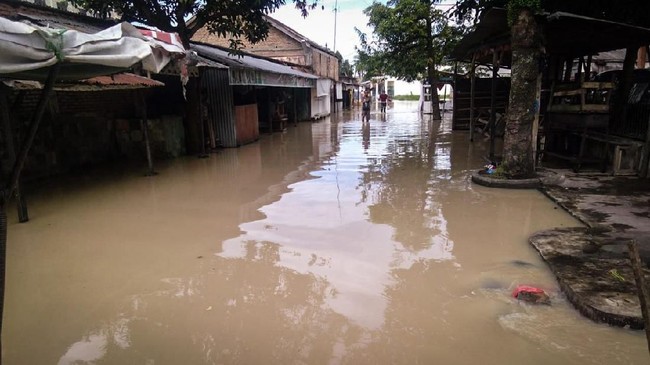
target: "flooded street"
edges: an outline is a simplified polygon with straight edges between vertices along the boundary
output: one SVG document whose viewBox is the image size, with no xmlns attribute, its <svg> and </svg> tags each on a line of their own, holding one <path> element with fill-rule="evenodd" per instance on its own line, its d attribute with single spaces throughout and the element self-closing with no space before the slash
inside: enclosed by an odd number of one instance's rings
<svg viewBox="0 0 650 365">
<path fill-rule="evenodd" d="M 471 184 L 468 171 L 485 165 L 488 143 L 480 139 L 470 146 L 466 132 L 451 132 L 450 122 L 432 124 L 413 111 L 417 103 L 399 102 L 384 116 L 373 112 L 369 124 L 361 124 L 359 111 L 296 126 L 238 149 L 223 150 L 205 160 L 192 157 L 157 162 L 158 177 L 143 177 L 144 168 L 101 171 L 56 180 L 28 194 L 31 222 L 18 225 L 14 211 L 10 211 L 3 364 L 529 364 L 648 364 L 648 354 L 643 333 L 596 324 L 580 316 L 563 297 L 549 269 L 526 240 L 535 230 L 580 224 L 539 192 L 491 189 Z M 533 306 L 517 303 L 509 294 L 518 283 L 541 286 L 551 294 L 552 306 Z"/>
</svg>

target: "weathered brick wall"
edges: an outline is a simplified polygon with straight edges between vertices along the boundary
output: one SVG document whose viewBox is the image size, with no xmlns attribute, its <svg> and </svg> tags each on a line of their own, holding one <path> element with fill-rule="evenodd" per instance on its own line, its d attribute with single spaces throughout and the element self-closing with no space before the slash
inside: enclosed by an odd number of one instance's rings
<svg viewBox="0 0 650 365">
<path fill-rule="evenodd" d="M 243 50 L 250 53 L 294 63 L 308 66 L 306 57 L 301 44 L 275 28 L 271 27 L 267 39 L 261 43 L 253 44 L 242 38 Z M 211 34 L 205 26 L 195 34 L 192 39 L 194 41 L 225 47 L 230 47 L 229 39 L 221 37 L 215 34 Z"/>
<path fill-rule="evenodd" d="M 339 77 L 339 63 L 337 58 L 333 56 L 328 53 L 321 51 L 317 49 L 313 49 L 313 67 L 314 73 L 320 76 L 333 79 L 338 81 Z"/>
<path fill-rule="evenodd" d="M 242 40 L 243 46 L 243 50 L 250 53 L 283 61 L 307 66 L 311 66 L 314 73 L 319 76 L 333 79 L 338 81 L 339 73 L 338 59 L 334 56 L 328 53 L 312 47 L 303 48 L 302 44 L 271 25 L 267 39 L 259 43 L 255 44 Z M 203 43 L 226 47 L 230 45 L 229 40 L 214 34 L 209 33 L 205 26 L 195 34 L 192 40 Z"/>
</svg>

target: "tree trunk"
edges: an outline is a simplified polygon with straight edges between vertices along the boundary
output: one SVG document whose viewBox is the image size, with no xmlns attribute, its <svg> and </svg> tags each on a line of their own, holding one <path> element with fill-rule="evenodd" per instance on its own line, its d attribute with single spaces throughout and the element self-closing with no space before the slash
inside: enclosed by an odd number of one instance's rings
<svg viewBox="0 0 650 365">
<path fill-rule="evenodd" d="M 506 129 L 504 137 L 503 158 L 502 166 L 507 177 L 512 178 L 526 178 L 533 177 L 535 173 L 534 143 L 533 136 L 537 126 L 540 106 L 539 95 L 541 76 L 539 69 L 540 46 L 539 29 L 531 9 L 522 8 L 519 12 L 511 28 L 512 44 L 512 73 Z"/>
</svg>

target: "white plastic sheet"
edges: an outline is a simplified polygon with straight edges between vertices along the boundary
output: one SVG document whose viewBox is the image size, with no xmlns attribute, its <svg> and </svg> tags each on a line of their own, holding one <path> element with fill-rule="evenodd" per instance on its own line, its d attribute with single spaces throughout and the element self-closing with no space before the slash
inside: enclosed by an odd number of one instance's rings
<svg viewBox="0 0 650 365">
<path fill-rule="evenodd" d="M 58 62 L 64 63 L 63 72 L 76 72 L 81 74 L 74 77 L 91 77 L 111 69 L 119 70 L 128 68 L 141 61 L 145 70 L 159 72 L 171 59 L 174 53 L 181 55 L 185 53 L 182 46 L 165 47 L 153 39 L 145 37 L 137 28 L 125 22 L 93 34 L 89 34 L 73 30 L 48 28 L 13 21 L 0 17 L 0 74 L 20 76 L 37 79 L 39 70 L 43 71 Z"/>
</svg>

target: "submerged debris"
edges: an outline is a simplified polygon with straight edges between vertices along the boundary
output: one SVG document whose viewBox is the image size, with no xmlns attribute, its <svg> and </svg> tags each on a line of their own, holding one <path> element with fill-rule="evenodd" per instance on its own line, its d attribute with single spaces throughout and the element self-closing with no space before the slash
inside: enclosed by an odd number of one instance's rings
<svg viewBox="0 0 650 365">
<path fill-rule="evenodd" d="M 548 295 L 542 289 L 530 286 L 524 285 L 520 285 L 515 288 L 512 294 L 513 297 L 519 300 L 524 301 L 528 303 L 535 304 L 543 304 L 550 305 L 550 299 Z"/>
</svg>

